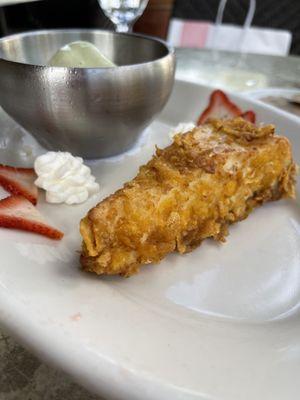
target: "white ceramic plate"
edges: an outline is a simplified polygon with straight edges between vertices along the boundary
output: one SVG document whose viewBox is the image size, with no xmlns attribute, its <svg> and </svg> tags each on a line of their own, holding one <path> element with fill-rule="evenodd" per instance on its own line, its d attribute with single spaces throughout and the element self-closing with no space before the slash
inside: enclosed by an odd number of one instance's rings
<svg viewBox="0 0 300 400">
<path fill-rule="evenodd" d="M 250 98 L 259 100 L 262 98 L 270 96 L 283 97 L 290 98 L 294 96 L 295 95 L 300 93 L 300 89 L 288 88 L 276 88 L 268 87 L 270 88 L 265 88 L 249 90 L 243 93 L 245 95 L 249 96 Z"/>
<path fill-rule="evenodd" d="M 286 200 L 265 205 L 251 214 L 248 219 L 231 227 L 227 243 L 222 245 L 209 240 L 193 252 L 183 256 L 173 253 L 158 265 L 144 267 L 139 274 L 128 279 L 117 277 L 101 278 L 80 271 L 78 261 L 80 245 L 78 226 L 80 218 L 98 201 L 114 191 L 136 174 L 138 166 L 151 156 L 155 144 L 165 146 L 169 141 L 168 131 L 179 122 L 195 120 L 207 102 L 211 89 L 186 82 L 176 82 L 173 94 L 163 114 L 147 130 L 143 142 L 130 155 L 92 163 L 92 169 L 101 185 L 101 195 L 80 206 L 57 206 L 45 204 L 43 197 L 38 206 L 56 226 L 66 233 L 60 244 L 28 233 L 0 229 L 0 322 L 17 338 L 49 362 L 67 371 L 89 389 L 109 398 L 135 400 L 160 400 L 197 399 L 214 400 L 295 399 L 299 397 L 300 351 L 300 222 L 299 201 Z M 300 162 L 300 125 L 298 119 L 269 106 L 233 95 L 233 99 L 244 109 L 255 109 L 259 122 L 276 123 L 278 133 L 287 135 L 292 141 L 296 160 Z"/>
</svg>

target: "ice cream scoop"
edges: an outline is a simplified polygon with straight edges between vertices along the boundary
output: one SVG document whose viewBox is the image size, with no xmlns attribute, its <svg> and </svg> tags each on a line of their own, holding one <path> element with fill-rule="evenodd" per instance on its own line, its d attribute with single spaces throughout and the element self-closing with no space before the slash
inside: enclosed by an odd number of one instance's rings
<svg viewBox="0 0 300 400">
<path fill-rule="evenodd" d="M 96 46 L 88 42 L 84 41 L 75 41 L 61 47 L 52 57 L 49 61 L 48 65 L 52 66 L 61 67 L 101 68 L 105 68 L 117 66 L 101 53 Z"/>
</svg>

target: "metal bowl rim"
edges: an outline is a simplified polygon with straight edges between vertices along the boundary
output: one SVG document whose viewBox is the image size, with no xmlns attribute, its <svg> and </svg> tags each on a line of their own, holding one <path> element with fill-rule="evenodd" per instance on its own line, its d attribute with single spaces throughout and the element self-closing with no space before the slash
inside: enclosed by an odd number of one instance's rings
<svg viewBox="0 0 300 400">
<path fill-rule="evenodd" d="M 44 69 L 64 69 L 70 71 L 80 70 L 95 71 L 109 71 L 122 69 L 135 68 L 140 66 L 144 66 L 156 63 L 175 55 L 175 48 L 162 39 L 153 36 L 136 33 L 122 33 L 101 29 L 91 29 L 87 28 L 81 29 L 63 29 L 59 28 L 59 29 L 31 30 L 32 31 L 21 32 L 5 36 L 0 39 L 0 44 L 5 41 L 9 39 L 16 39 L 20 37 L 30 36 L 34 34 L 64 33 L 84 33 L 101 32 L 113 35 L 122 36 L 128 36 L 145 39 L 151 41 L 157 42 L 163 45 L 168 52 L 165 56 L 149 61 L 138 63 L 113 67 L 102 68 L 100 67 L 96 68 L 86 67 L 71 67 L 51 66 L 45 65 L 24 63 L 0 57 L 0 62 L 9 63 L 18 66 L 30 67 Z"/>
</svg>

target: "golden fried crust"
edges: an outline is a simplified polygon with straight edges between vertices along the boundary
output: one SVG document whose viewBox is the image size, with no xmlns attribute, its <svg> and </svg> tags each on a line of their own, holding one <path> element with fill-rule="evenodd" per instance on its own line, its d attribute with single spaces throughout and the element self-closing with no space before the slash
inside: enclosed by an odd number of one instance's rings
<svg viewBox="0 0 300 400">
<path fill-rule="evenodd" d="M 257 127 L 239 118 L 227 121 L 213 120 L 183 135 L 176 135 L 173 144 L 163 150 L 157 149 L 156 154 L 146 165 L 141 167 L 137 176 L 114 194 L 110 196 L 93 208 L 81 222 L 80 229 L 83 240 L 81 263 L 84 270 L 102 274 L 118 274 L 129 276 L 139 271 L 140 265 L 158 262 L 167 254 L 173 251 L 184 253 L 199 245 L 203 239 L 211 237 L 219 241 L 224 241 L 229 224 L 246 218 L 253 208 L 267 201 L 295 196 L 295 183 L 296 167 L 292 158 L 290 143 L 287 138 L 274 135 L 274 126 L 270 125 Z"/>
</svg>

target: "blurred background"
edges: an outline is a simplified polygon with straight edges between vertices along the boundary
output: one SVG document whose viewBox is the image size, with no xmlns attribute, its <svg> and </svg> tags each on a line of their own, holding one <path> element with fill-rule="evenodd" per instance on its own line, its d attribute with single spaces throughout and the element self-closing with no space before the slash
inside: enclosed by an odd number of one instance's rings
<svg viewBox="0 0 300 400">
<path fill-rule="evenodd" d="M 26 30 L 67 27 L 78 27 L 113 29 L 113 25 L 104 15 L 97 0 L 0 0 L 0 36 Z M 215 21 L 220 0 L 150 0 L 144 13 L 134 26 L 134 31 L 167 38 L 170 21 L 174 19 L 200 21 Z M 292 41 L 290 49 L 291 54 L 300 54 L 300 0 L 257 0 L 252 26 L 277 29 L 289 31 L 292 35 Z M 249 5 L 249 0 L 232 0 L 227 3 L 224 14 L 223 22 L 239 26 L 243 25 Z"/>
</svg>

